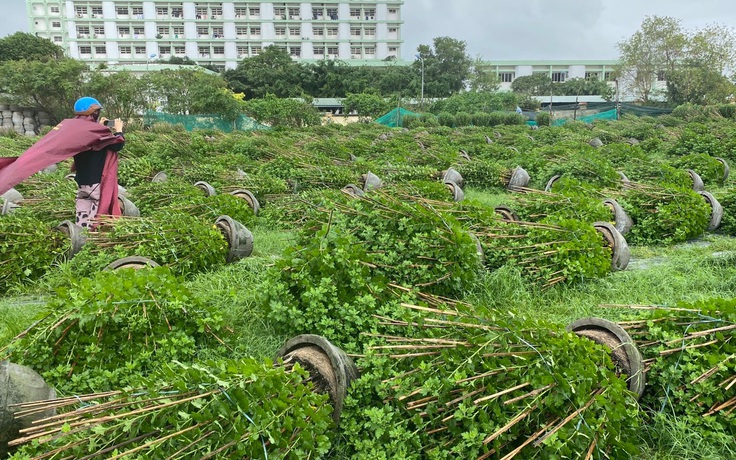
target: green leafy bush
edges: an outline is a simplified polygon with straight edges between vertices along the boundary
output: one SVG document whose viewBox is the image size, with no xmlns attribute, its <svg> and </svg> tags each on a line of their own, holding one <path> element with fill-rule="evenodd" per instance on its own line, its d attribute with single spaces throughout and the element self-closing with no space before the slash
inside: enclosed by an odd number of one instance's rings
<svg viewBox="0 0 736 460">
<path fill-rule="evenodd" d="M 80 394 L 121 388 L 132 383 L 134 379 L 172 361 L 192 362 L 199 348 L 206 343 L 214 344 L 214 336 L 222 327 L 220 317 L 197 300 L 165 266 L 152 269 L 109 271 L 98 272 L 95 276 L 72 281 L 69 286 L 60 288 L 27 334 L 11 343 L 7 352 L 11 361 L 27 365 L 41 374 L 47 382 L 63 394 Z"/>
</svg>

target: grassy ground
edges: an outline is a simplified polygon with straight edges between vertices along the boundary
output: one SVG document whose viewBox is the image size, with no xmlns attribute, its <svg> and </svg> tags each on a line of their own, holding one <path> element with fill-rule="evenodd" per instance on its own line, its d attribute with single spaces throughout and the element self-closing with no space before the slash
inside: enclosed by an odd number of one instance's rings
<svg viewBox="0 0 736 460">
<path fill-rule="evenodd" d="M 715 235 L 708 235 L 699 240 L 674 247 L 633 247 L 631 265 L 627 270 L 572 286 L 560 286 L 543 292 L 527 283 L 513 267 L 486 274 L 465 300 L 473 304 L 506 310 L 511 314 L 540 315 L 563 326 L 575 319 L 587 316 L 598 316 L 615 320 L 622 315 L 623 309 L 600 306 L 606 304 L 674 305 L 680 302 L 715 297 L 736 297 L 736 239 Z M 259 293 L 258 287 L 275 258 L 292 242 L 288 232 L 254 228 L 256 250 L 250 258 L 208 273 L 201 274 L 188 281 L 189 287 L 211 305 L 217 306 L 222 312 L 236 337 L 233 356 L 271 356 L 287 338 L 275 334 L 267 318 L 260 314 L 257 305 Z M 656 416 L 641 432 L 642 459 L 736 459 L 733 440 L 706 438 L 664 412 Z M 43 299 L 59 281 L 52 274 L 39 283 L 0 297 L 0 346 L 30 325 L 43 304 Z M 502 196 L 489 195 L 482 198 L 489 205 L 502 204 Z"/>
</svg>

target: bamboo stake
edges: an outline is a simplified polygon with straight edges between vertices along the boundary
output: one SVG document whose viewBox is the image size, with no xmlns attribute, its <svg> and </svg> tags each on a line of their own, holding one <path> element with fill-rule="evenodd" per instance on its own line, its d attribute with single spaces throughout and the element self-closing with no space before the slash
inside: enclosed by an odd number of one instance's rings
<svg viewBox="0 0 736 460">
<path fill-rule="evenodd" d="M 483 443 L 485 446 L 513 427 L 516 424 L 522 420 L 538 407 L 536 404 L 523 411 L 518 414 L 513 418 L 505 425 L 495 432 L 490 435 L 484 439 Z"/>
<path fill-rule="evenodd" d="M 488 401 L 517 390 L 525 387 L 531 385 L 531 384 L 527 382 L 522 384 L 521 384 L 511 388 L 477 399 L 472 402 L 477 405 L 480 403 Z"/>
</svg>

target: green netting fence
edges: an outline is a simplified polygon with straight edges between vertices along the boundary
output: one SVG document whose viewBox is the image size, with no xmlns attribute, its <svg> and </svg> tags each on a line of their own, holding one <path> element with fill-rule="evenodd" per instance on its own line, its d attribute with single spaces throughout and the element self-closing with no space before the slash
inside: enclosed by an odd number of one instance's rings
<svg viewBox="0 0 736 460">
<path fill-rule="evenodd" d="M 227 120 L 217 115 L 180 115 L 149 111 L 145 113 L 143 118 L 144 126 L 148 127 L 156 123 L 168 123 L 182 126 L 188 131 L 192 131 L 196 129 L 209 130 L 219 130 L 224 132 L 241 131 L 249 131 L 270 129 L 270 127 L 261 124 L 249 117 L 242 115 L 237 119 L 233 121 Z"/>
<path fill-rule="evenodd" d="M 385 126 L 392 127 L 402 127 L 403 119 L 407 116 L 419 116 L 419 114 L 402 108 L 397 108 L 383 116 L 374 121 Z"/>
</svg>

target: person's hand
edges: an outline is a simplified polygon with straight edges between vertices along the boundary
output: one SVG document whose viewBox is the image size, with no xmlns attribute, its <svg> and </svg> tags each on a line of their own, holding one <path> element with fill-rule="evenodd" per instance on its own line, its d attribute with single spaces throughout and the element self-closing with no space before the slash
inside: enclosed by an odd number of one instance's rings
<svg viewBox="0 0 736 460">
<path fill-rule="evenodd" d="M 105 117 L 101 117 L 98 119 L 98 123 L 100 124 L 104 124 L 103 125 L 109 120 Z"/>
<path fill-rule="evenodd" d="M 123 132 L 123 122 L 120 118 L 116 118 L 113 123 L 113 126 L 114 132 L 118 133 L 119 132 Z"/>
</svg>

